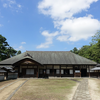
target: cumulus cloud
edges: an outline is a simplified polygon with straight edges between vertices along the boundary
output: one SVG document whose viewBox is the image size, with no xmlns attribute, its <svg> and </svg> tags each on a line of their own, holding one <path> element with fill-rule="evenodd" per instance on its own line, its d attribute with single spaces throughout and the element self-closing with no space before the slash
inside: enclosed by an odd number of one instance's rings
<svg viewBox="0 0 100 100">
<path fill-rule="evenodd" d="M 99 0 L 43 0 L 39 2 L 38 7 L 39 11 L 45 15 L 49 15 L 54 19 L 59 19 L 70 18 L 75 14 L 80 12 L 84 10 L 88 10 L 86 9 L 90 8 L 90 4 L 94 2 L 96 2 Z"/>
<path fill-rule="evenodd" d="M 50 44 L 54 43 L 53 42 L 53 38 L 58 35 L 58 32 L 50 33 L 47 31 L 43 31 L 42 34 L 44 37 L 45 35 L 46 41 L 45 43 L 41 43 L 41 44 L 36 47 L 38 48 L 49 48 Z"/>
<path fill-rule="evenodd" d="M 59 37 L 57 39 L 61 41 L 77 41 L 82 39 L 86 39 L 85 40 L 94 35 L 99 28 L 100 30 L 100 21 L 99 21 L 96 19 L 92 18 L 92 16 L 91 15 L 87 15 L 89 16 L 81 17 L 77 18 L 67 19 L 63 21 L 59 21 L 55 22 L 55 27 L 58 27 L 61 31 L 61 36 L 57 36 Z"/>
<path fill-rule="evenodd" d="M 91 7 L 90 6 L 93 2 L 97 2 L 99 0 L 43 0 L 39 2 L 38 7 L 38 8 L 40 12 L 41 13 L 45 15 L 51 15 L 49 16 L 53 19 L 54 27 L 58 29 L 60 34 L 58 34 L 57 39 L 57 40 L 62 41 L 78 41 L 82 39 L 86 40 L 87 39 L 92 36 L 96 33 L 96 31 L 100 29 L 100 21 L 96 19 L 95 20 L 91 14 L 90 14 L 86 16 L 82 17 L 81 16 L 77 18 L 76 18 L 72 16 L 83 11 L 89 11 L 87 10 Z"/>
</svg>

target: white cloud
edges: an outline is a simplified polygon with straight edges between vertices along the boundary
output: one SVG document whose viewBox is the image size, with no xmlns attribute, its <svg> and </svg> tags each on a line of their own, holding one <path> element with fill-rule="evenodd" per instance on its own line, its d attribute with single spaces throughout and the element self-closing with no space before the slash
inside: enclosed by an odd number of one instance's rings
<svg viewBox="0 0 100 100">
<path fill-rule="evenodd" d="M 16 5 L 20 8 L 21 8 L 21 5 L 20 4 Z"/>
<path fill-rule="evenodd" d="M 100 21 L 96 20 L 98 19 L 93 19 L 91 15 L 87 15 L 89 16 L 81 17 L 78 18 L 66 19 L 67 20 L 55 22 L 55 27 L 58 27 L 61 31 L 61 36 L 57 36 L 59 37 L 57 39 L 61 41 L 77 41 L 82 39 L 86 39 L 85 40 L 92 36 L 96 33 L 96 31 L 100 29 Z"/>
<path fill-rule="evenodd" d="M 38 7 L 39 10 L 42 14 L 46 15 L 50 15 L 53 20 L 54 24 L 54 27 L 58 29 L 60 34 L 58 35 L 57 40 L 62 41 L 78 41 L 82 39 L 86 40 L 87 39 L 95 34 L 97 30 L 100 30 L 100 21 L 96 19 L 94 19 L 92 15 L 88 15 L 83 17 L 76 18 L 72 16 L 83 11 L 87 11 L 90 7 L 90 6 L 93 2 L 97 2 L 99 0 L 43 0 L 39 2 Z M 43 45 L 42 43 L 41 47 Z"/>
<path fill-rule="evenodd" d="M 17 11 L 18 12 L 22 7 L 23 6 L 19 4 L 15 1 L 17 0 L 2 0 L 3 4 L 4 9 L 5 8 L 9 8 L 14 11 Z"/>
<path fill-rule="evenodd" d="M 38 7 L 38 8 L 42 14 L 43 13 L 45 15 L 49 15 L 54 19 L 59 19 L 70 18 L 75 14 L 80 12 L 84 10 L 88 10 L 86 9 L 90 8 L 90 4 L 94 2 L 96 2 L 99 0 L 43 0 L 39 2 Z"/>
<path fill-rule="evenodd" d="M 24 50 L 24 47 L 23 46 L 19 46 L 19 47 L 14 50 Z"/>
<path fill-rule="evenodd" d="M 19 49 L 23 49 L 23 46 L 19 46 Z"/>
<path fill-rule="evenodd" d="M 6 0 L 10 3 L 8 4 L 16 4 L 16 1 L 14 0 Z"/>
<path fill-rule="evenodd" d="M 7 8 L 7 4 L 5 2 L 3 5 L 4 8 Z"/>
<path fill-rule="evenodd" d="M 21 42 L 21 44 L 26 44 L 26 42 Z"/>
<path fill-rule="evenodd" d="M 53 42 L 53 38 L 58 35 L 58 32 L 50 33 L 47 31 L 43 31 L 42 34 L 44 37 L 45 35 L 46 41 L 45 43 L 42 43 L 35 48 L 49 48 L 50 44 L 54 43 Z"/>
</svg>

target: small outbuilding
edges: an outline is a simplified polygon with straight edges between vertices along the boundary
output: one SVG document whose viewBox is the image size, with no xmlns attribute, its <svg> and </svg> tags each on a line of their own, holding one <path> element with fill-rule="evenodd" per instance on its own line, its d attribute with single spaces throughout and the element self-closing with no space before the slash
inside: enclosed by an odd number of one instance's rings
<svg viewBox="0 0 100 100">
<path fill-rule="evenodd" d="M 19 74 L 14 72 L 16 71 L 12 69 L 14 68 L 7 66 L 0 66 L 0 81 L 5 80 L 12 79 L 16 79 L 18 75 Z"/>
<path fill-rule="evenodd" d="M 93 68 L 91 70 L 96 72 L 97 73 L 97 77 L 99 77 L 100 75 L 99 76 L 100 72 L 100 64 L 98 64 Z"/>
</svg>

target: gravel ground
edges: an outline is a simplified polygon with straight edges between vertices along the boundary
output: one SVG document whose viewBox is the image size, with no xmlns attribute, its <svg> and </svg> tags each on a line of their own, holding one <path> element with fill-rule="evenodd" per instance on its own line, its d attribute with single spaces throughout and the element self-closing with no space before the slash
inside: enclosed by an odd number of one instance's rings
<svg viewBox="0 0 100 100">
<path fill-rule="evenodd" d="M 89 84 L 88 82 L 89 88 L 89 90 L 92 100 L 100 100 L 100 91 L 98 87 L 99 87 L 99 84 L 98 83 L 100 80 L 96 79 L 90 79 L 88 80 Z"/>
</svg>

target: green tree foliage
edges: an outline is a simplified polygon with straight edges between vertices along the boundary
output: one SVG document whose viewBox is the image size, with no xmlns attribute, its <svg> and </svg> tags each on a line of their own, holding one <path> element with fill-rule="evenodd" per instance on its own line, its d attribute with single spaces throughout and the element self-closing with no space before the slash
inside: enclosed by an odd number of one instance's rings
<svg viewBox="0 0 100 100">
<path fill-rule="evenodd" d="M 18 52 L 17 50 L 17 55 L 22 53 L 21 52 L 20 49 Z"/>
<path fill-rule="evenodd" d="M 92 37 L 92 43 L 91 41 L 90 45 L 85 45 L 81 47 L 82 48 L 78 50 L 76 47 L 72 50 L 70 51 L 84 57 L 89 59 L 92 60 L 97 61 L 95 62 L 100 63 L 100 31 L 96 31 L 98 32 Z"/>
<path fill-rule="evenodd" d="M 17 51 L 10 46 L 9 46 L 8 42 L 6 42 L 7 39 L 1 35 L 0 36 L 0 61 L 11 57 L 21 53 L 21 51 Z"/>
<path fill-rule="evenodd" d="M 93 45 L 97 43 L 98 41 L 99 39 L 100 41 L 100 30 L 98 30 L 96 34 L 93 36 L 92 37 L 92 42 L 89 44 Z"/>
<path fill-rule="evenodd" d="M 73 50 L 70 51 L 77 54 L 78 54 L 78 50 L 75 46 Z"/>
</svg>

